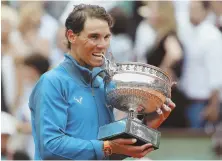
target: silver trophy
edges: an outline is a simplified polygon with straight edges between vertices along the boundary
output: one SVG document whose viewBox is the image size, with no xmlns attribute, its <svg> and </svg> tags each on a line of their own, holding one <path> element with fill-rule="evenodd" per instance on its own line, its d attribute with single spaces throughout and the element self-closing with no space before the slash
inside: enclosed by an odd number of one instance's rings
<svg viewBox="0 0 222 161">
<path fill-rule="evenodd" d="M 98 137 L 99 140 L 112 140 L 118 138 L 137 138 L 135 145 L 142 145 L 148 143 L 152 143 L 154 149 L 158 149 L 159 147 L 161 133 L 154 129 L 148 127 L 144 123 L 142 118 L 151 116 L 155 114 L 157 109 L 163 105 L 167 98 L 171 98 L 171 80 L 167 74 L 159 68 L 146 64 L 134 62 L 122 63 L 116 63 L 104 57 L 105 61 L 104 72 L 106 73 L 104 78 L 105 90 L 105 95 L 107 103 L 107 108 L 114 108 L 128 113 L 128 117 L 114 122 L 104 126 L 100 127 Z"/>
</svg>

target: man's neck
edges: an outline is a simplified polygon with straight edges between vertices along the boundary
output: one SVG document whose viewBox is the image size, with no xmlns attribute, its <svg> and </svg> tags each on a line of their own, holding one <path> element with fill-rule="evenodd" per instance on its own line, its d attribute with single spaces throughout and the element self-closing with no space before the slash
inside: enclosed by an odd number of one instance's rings
<svg viewBox="0 0 222 161">
<path fill-rule="evenodd" d="M 77 56 L 76 52 L 71 49 L 68 53 L 70 54 L 68 55 L 70 55 L 76 60 L 79 65 L 84 67 L 90 70 L 91 70 L 94 68 L 90 66 L 84 62 L 84 61 L 77 57 Z"/>
</svg>

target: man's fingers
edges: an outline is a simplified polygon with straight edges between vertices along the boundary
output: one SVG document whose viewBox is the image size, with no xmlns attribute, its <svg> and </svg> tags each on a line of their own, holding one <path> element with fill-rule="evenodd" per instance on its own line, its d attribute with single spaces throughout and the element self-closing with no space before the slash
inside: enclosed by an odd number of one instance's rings
<svg viewBox="0 0 222 161">
<path fill-rule="evenodd" d="M 114 139 L 116 140 L 112 140 L 112 142 L 117 144 L 124 145 L 130 145 L 135 143 L 138 141 L 135 139 Z"/>
<path fill-rule="evenodd" d="M 170 98 L 166 98 L 165 104 L 171 108 L 172 110 L 176 107 L 175 102 L 174 104 Z"/>
<path fill-rule="evenodd" d="M 174 104 L 170 98 L 166 98 L 166 100 L 165 104 L 162 105 L 163 112 L 165 117 L 165 119 L 169 116 L 172 111 L 176 106 L 175 103 Z"/>
<path fill-rule="evenodd" d="M 162 115 L 163 113 L 161 109 L 159 107 L 156 111 L 158 115 Z"/>
<path fill-rule="evenodd" d="M 141 157 L 143 157 L 147 154 L 155 150 L 153 149 L 155 148 L 149 148 L 145 150 L 141 153 Z"/>
<path fill-rule="evenodd" d="M 162 123 L 165 119 L 165 117 L 163 112 L 159 107 L 156 112 L 158 113 L 159 117 L 157 124 L 158 123 Z"/>
<path fill-rule="evenodd" d="M 134 158 L 141 158 L 148 154 L 150 152 L 154 150 L 155 149 L 150 147 L 143 150 L 143 151 L 139 153 L 135 153 Z"/>
<path fill-rule="evenodd" d="M 151 128 L 155 128 L 159 127 L 161 123 L 165 120 L 165 117 L 163 112 L 159 107 L 156 111 L 159 116 L 158 115 L 158 119 L 153 120 L 151 124 L 150 125 Z"/>
<path fill-rule="evenodd" d="M 153 144 L 149 143 L 141 146 L 132 146 L 128 145 L 130 146 L 128 153 L 129 152 L 132 157 L 136 158 L 140 158 L 144 156 L 148 153 L 148 148 L 150 152 L 151 150 L 152 152 L 153 147 L 152 149 L 152 145 Z"/>
<path fill-rule="evenodd" d="M 152 144 L 150 143 L 146 144 L 145 144 L 141 146 L 126 145 L 124 146 L 127 147 L 130 153 L 132 154 L 136 153 L 135 154 L 143 153 L 142 152 L 147 149 L 152 147 Z"/>
<path fill-rule="evenodd" d="M 141 105 L 140 104 L 136 110 L 138 112 L 142 112 L 146 109 Z"/>
<path fill-rule="evenodd" d="M 170 114 L 175 107 L 176 106 L 172 101 L 170 98 L 166 98 L 165 104 L 162 105 L 162 107 L 157 109 L 156 112 L 159 115 L 157 116 L 156 117 L 156 118 L 152 120 L 148 120 L 147 118 L 146 123 L 146 125 L 152 128 L 158 128 L 161 124 Z"/>
<path fill-rule="evenodd" d="M 139 151 L 142 152 L 147 149 L 152 147 L 152 144 L 150 143 L 146 144 L 145 144 L 139 147 Z"/>
<path fill-rule="evenodd" d="M 164 103 L 162 107 L 164 113 L 165 112 L 169 112 L 169 113 L 173 110 L 165 104 Z"/>
<path fill-rule="evenodd" d="M 164 104 L 163 105 L 162 107 L 165 119 L 169 116 L 172 110 L 171 108 Z"/>
</svg>

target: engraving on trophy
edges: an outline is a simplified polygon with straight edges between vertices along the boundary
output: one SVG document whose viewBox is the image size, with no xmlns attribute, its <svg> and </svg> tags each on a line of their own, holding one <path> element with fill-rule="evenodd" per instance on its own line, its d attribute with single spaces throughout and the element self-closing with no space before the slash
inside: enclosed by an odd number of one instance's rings
<svg viewBox="0 0 222 161">
<path fill-rule="evenodd" d="M 150 71 L 151 75 L 152 74 L 154 73 L 154 69 L 151 68 Z"/>
<path fill-rule="evenodd" d="M 142 73 L 145 73 L 146 69 L 146 67 L 144 66 L 142 66 Z"/>
<path fill-rule="evenodd" d="M 134 69 L 135 72 L 137 70 L 137 66 L 135 64 Z M 138 68 L 138 70 L 139 70 L 139 69 Z"/>
<path fill-rule="evenodd" d="M 126 70 L 129 70 L 129 66 L 131 65 L 127 65 L 126 68 Z"/>
<path fill-rule="evenodd" d="M 131 122 L 132 129 L 131 127 L 130 132 L 131 133 L 139 137 L 140 137 L 145 140 L 149 142 L 154 142 L 155 140 L 153 136 L 155 136 L 151 134 L 153 133 L 149 134 L 148 132 L 142 125 L 138 124 L 135 122 Z"/>
<path fill-rule="evenodd" d="M 146 73 L 164 80 L 165 81 L 169 83 L 169 79 L 166 75 L 165 73 L 164 75 L 162 71 L 157 71 L 159 70 L 150 67 L 150 66 L 148 67 L 143 64 L 117 64 L 118 67 L 121 67 L 117 69 L 119 69 L 119 72 L 123 71 L 127 71 L 142 72 Z"/>
<path fill-rule="evenodd" d="M 141 125 L 139 124 L 134 123 L 136 122 L 131 122 L 132 129 L 131 127 L 130 132 L 131 133 L 144 139 L 150 142 L 151 142 L 152 139 L 148 137 L 146 137 L 144 131 L 141 130 Z"/>
</svg>

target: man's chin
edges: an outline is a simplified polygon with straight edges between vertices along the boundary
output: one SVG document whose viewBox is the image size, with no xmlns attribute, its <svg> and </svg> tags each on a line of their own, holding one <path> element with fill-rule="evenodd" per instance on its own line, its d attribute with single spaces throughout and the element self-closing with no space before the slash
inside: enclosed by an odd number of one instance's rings
<svg viewBox="0 0 222 161">
<path fill-rule="evenodd" d="M 98 61 L 100 62 L 95 62 L 91 63 L 91 65 L 93 68 L 96 67 L 101 67 L 104 63 L 104 61 Z"/>
<path fill-rule="evenodd" d="M 99 63 L 95 64 L 94 63 L 93 68 L 96 67 L 100 67 L 104 64 L 102 63 L 97 64 Z"/>
</svg>

